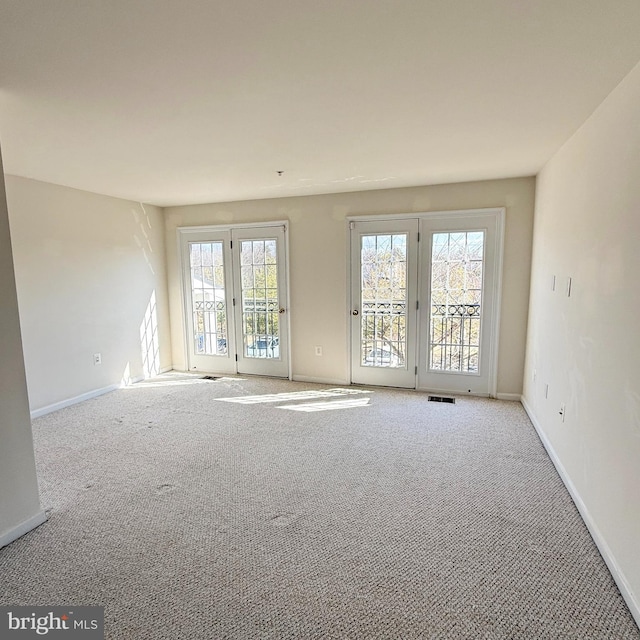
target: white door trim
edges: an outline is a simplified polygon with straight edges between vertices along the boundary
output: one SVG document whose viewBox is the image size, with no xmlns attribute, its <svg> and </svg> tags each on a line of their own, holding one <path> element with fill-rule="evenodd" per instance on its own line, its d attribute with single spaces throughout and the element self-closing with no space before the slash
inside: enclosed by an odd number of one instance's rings
<svg viewBox="0 0 640 640">
<path fill-rule="evenodd" d="M 271 221 L 247 223 L 238 223 L 218 225 L 210 225 L 188 226 L 177 227 L 176 230 L 179 235 L 183 233 L 196 232 L 221 231 L 243 228 L 258 228 L 284 226 L 286 231 L 288 230 L 289 220 L 277 220 L 275 221 Z"/>
<path fill-rule="evenodd" d="M 448 218 L 457 217 L 484 216 L 484 215 L 505 213 L 505 207 L 492 207 L 490 208 L 477 208 L 466 210 L 450 210 L 452 211 L 443 210 L 424 212 L 407 212 L 394 214 L 356 215 L 350 215 L 346 217 L 347 223 L 358 221 L 382 221 L 387 220 L 410 219 Z"/>
</svg>

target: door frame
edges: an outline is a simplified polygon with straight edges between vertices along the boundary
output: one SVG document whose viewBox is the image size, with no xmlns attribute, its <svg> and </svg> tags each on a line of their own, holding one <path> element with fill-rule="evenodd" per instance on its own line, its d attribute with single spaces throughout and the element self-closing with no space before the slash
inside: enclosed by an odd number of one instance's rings
<svg viewBox="0 0 640 640">
<path fill-rule="evenodd" d="M 489 216 L 495 217 L 496 227 L 494 271 L 495 292 L 492 303 L 493 326 L 491 327 L 490 352 L 486 357 L 489 368 L 489 394 L 468 394 L 497 398 L 497 380 L 502 297 L 504 246 L 506 207 L 500 207 L 459 210 L 370 215 L 355 215 L 346 217 L 348 245 L 346 321 L 347 325 L 347 352 L 349 356 L 349 381 L 353 375 L 351 357 L 353 343 L 351 315 L 351 308 L 353 297 L 352 270 L 353 260 L 360 257 L 353 255 L 351 239 L 352 222 L 364 221 L 391 222 L 406 219 L 417 219 L 419 223 L 419 233 L 423 235 L 422 230 L 423 221 L 467 218 L 471 219 Z M 419 328 L 427 311 L 426 301 L 421 300 L 417 313 L 417 327 Z M 424 261 L 420 242 L 425 240 L 421 237 L 418 247 L 419 280 L 423 277 Z M 418 374 L 416 374 L 414 389 L 419 390 L 429 390 L 418 387 Z M 414 347 L 417 357 L 419 350 L 419 336 Z M 421 295 L 420 287 L 418 282 L 418 295 Z"/>
<path fill-rule="evenodd" d="M 292 380 L 291 327 L 290 265 L 289 260 L 290 251 L 289 242 L 289 220 L 277 220 L 273 221 L 216 225 L 183 226 L 176 228 L 176 234 L 180 290 L 180 298 L 182 309 L 181 317 L 183 326 L 182 335 L 183 339 L 184 359 L 186 371 L 191 371 L 191 348 L 189 342 L 189 333 L 190 311 L 187 306 L 186 277 L 184 266 L 185 256 L 184 246 L 187 236 L 192 234 L 221 233 L 228 232 L 230 236 L 233 230 L 278 227 L 283 227 L 284 231 L 284 246 L 283 246 L 285 269 L 284 277 L 285 283 L 284 293 L 287 311 L 284 315 L 287 329 L 287 374 L 286 379 Z M 238 350 L 238 336 L 236 336 L 235 320 L 232 316 L 228 321 L 228 330 L 233 332 L 235 349 Z M 229 266 L 230 277 L 234 282 L 233 260 Z M 234 361 L 234 373 L 238 374 L 238 363 Z M 213 371 L 209 373 L 217 373 Z"/>
</svg>

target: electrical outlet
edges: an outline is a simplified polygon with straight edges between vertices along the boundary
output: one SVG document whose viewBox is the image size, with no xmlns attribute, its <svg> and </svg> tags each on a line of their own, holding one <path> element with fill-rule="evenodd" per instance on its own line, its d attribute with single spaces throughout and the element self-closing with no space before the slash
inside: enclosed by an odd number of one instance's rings
<svg viewBox="0 0 640 640">
<path fill-rule="evenodd" d="M 321 356 L 323 355 L 323 351 L 322 346 L 315 346 L 315 355 L 317 356 Z"/>
<path fill-rule="evenodd" d="M 564 422 L 565 420 L 565 405 L 566 404 L 562 403 L 560 409 L 559 414 L 561 417 L 561 421 Z"/>
<path fill-rule="evenodd" d="M 93 355 L 93 359 L 94 365 L 101 365 L 102 363 L 101 353 L 96 353 Z"/>
</svg>

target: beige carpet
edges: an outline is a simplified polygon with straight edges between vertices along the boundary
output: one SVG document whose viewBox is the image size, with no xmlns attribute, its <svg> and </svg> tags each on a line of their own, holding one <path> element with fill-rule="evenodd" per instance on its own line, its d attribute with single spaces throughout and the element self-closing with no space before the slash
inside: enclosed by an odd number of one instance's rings
<svg viewBox="0 0 640 640">
<path fill-rule="evenodd" d="M 513 638 L 639 639 L 640 633 L 567 493 L 519 404 L 463 397 L 455 405 L 431 403 L 424 394 L 381 389 L 326 392 L 330 387 L 263 379 L 203 381 L 173 374 L 42 417 L 33 423 L 43 506 L 49 511 L 49 522 L 0 551 L 0 603 L 18 605 L 104 605 L 109 639 L 410 639 Z"/>
</svg>

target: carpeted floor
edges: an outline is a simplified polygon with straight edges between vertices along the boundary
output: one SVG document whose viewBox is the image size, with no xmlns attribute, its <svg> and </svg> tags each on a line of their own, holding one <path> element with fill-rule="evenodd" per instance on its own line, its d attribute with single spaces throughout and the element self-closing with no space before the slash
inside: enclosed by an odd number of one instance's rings
<svg viewBox="0 0 640 640">
<path fill-rule="evenodd" d="M 34 432 L 42 501 L 50 516 L 47 523 L 0 551 L 0 603 L 16 605 L 104 605 L 108 639 L 362 639 L 639 639 L 640 634 L 579 515 L 519 403 L 460 398 L 455 405 L 429 402 L 423 393 L 359 388 L 326 393 L 330 387 L 257 378 L 205 381 L 169 373 L 154 382 L 139 384 L 34 420 Z"/>
</svg>

